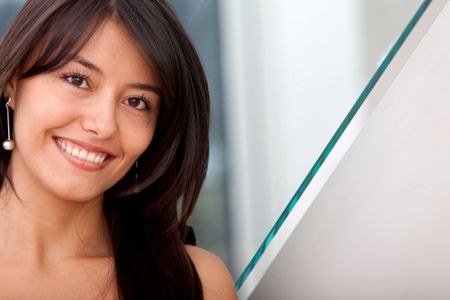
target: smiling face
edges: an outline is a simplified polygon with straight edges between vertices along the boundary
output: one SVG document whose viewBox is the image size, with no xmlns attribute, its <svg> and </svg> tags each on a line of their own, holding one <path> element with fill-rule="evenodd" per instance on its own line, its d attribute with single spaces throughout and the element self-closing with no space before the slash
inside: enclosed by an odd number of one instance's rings
<svg viewBox="0 0 450 300">
<path fill-rule="evenodd" d="M 158 81 L 133 41 L 121 25 L 112 20 L 106 20 L 76 57 L 66 65 L 50 73 L 44 73 L 12 83 L 9 95 L 13 97 L 12 106 L 14 110 L 14 139 L 16 147 L 12 152 L 10 170 L 14 184 L 19 193 L 28 191 L 46 193 L 51 196 L 69 200 L 84 201 L 99 197 L 123 177 L 151 142 L 157 122 L 159 103 Z"/>
</svg>

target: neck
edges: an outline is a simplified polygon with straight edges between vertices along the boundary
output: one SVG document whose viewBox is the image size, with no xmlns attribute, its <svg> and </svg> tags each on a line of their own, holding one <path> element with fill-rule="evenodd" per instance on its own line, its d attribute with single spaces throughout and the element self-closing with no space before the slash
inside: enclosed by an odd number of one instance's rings
<svg viewBox="0 0 450 300">
<path fill-rule="evenodd" d="M 70 259 L 92 257 L 102 257 L 111 255 L 109 237 L 102 210 L 103 196 L 87 201 L 72 201 L 49 196 L 34 189 L 27 188 L 22 184 L 14 183 L 14 191 L 8 181 L 5 181 L 0 192 L 0 258 L 24 260 L 40 265 L 51 264 Z"/>
</svg>

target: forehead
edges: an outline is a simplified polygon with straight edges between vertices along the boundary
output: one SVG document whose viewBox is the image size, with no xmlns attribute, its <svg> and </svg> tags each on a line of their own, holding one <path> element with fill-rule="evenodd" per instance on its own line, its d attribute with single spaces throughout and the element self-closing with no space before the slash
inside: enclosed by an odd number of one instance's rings
<svg viewBox="0 0 450 300">
<path fill-rule="evenodd" d="M 157 78 L 153 71 L 149 62 L 143 55 L 137 44 L 131 37 L 124 27 L 118 22 L 112 19 L 107 19 L 100 26 L 80 51 L 78 55 L 92 62 L 102 70 L 105 76 L 112 75 L 126 78 L 130 80 L 137 79 L 156 82 Z"/>
</svg>

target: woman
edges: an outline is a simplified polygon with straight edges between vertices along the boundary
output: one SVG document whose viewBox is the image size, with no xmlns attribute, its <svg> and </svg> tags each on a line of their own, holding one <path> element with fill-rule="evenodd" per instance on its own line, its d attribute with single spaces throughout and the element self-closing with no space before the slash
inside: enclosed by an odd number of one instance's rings
<svg viewBox="0 0 450 300">
<path fill-rule="evenodd" d="M 197 54 L 172 10 L 161 0 L 82 0 L 28 0 L 0 44 L 0 91 L 2 107 L 2 136 L 5 141 L 0 156 L 1 183 L 0 200 L 0 297 L 7 299 L 236 299 L 231 277 L 218 258 L 199 248 L 185 245 L 186 221 L 192 211 L 206 172 L 208 155 L 208 133 L 209 101 L 206 81 Z"/>
</svg>

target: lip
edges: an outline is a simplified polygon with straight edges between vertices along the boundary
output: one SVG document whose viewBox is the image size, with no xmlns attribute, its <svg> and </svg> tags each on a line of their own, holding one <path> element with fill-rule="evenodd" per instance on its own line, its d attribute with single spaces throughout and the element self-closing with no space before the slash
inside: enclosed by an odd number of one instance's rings
<svg viewBox="0 0 450 300">
<path fill-rule="evenodd" d="M 70 163 L 76 167 L 86 171 L 96 171 L 101 169 L 105 167 L 114 157 L 110 152 L 100 147 L 90 145 L 83 142 L 78 141 L 66 138 L 54 136 L 53 138 L 56 146 L 62 154 Z M 57 141 L 58 139 L 62 141 L 67 141 L 73 144 L 75 144 L 89 152 L 95 152 L 105 154 L 107 155 L 106 159 L 101 163 L 94 163 L 79 159 L 69 154 L 63 149 L 58 145 Z"/>
</svg>

